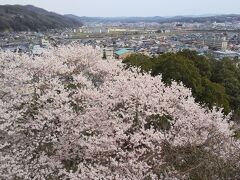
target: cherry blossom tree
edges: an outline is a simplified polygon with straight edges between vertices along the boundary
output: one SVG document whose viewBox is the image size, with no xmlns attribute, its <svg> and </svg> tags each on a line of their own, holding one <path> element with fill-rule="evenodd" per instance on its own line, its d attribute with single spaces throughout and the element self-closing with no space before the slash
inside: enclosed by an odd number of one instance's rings
<svg viewBox="0 0 240 180">
<path fill-rule="evenodd" d="M 1 52 L 0 59 L 0 179 L 122 179 L 188 179 L 192 177 L 199 177 L 213 179 L 240 179 L 240 146 L 239 141 L 234 136 L 233 124 L 229 121 L 231 114 L 227 116 L 223 114 L 221 109 L 213 108 L 212 110 L 204 108 L 193 99 L 191 90 L 173 81 L 170 86 L 166 86 L 161 80 L 161 76 L 152 77 L 148 74 L 138 73 L 138 69 L 130 69 L 126 70 L 121 62 L 114 60 L 101 60 L 101 49 L 84 46 L 71 45 L 45 51 L 42 56 L 35 56 L 6 52 Z"/>
</svg>

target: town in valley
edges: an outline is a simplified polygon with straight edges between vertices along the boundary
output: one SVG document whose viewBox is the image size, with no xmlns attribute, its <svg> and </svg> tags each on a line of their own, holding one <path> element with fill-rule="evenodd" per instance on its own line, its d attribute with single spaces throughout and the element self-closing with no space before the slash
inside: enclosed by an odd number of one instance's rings
<svg viewBox="0 0 240 180">
<path fill-rule="evenodd" d="M 212 21 L 196 22 L 186 22 L 180 18 L 175 21 L 169 22 L 141 22 L 141 19 L 134 22 L 122 22 L 119 20 L 104 21 L 100 22 L 96 20 L 96 22 L 86 22 L 80 27 L 46 30 L 48 31 L 31 31 L 11 32 L 6 31 L 0 33 L 0 48 L 4 51 L 8 51 L 26 53 L 40 56 L 43 50 L 65 44 L 77 43 L 101 48 L 108 58 L 113 58 L 122 59 L 132 53 L 141 53 L 152 56 L 162 54 L 168 52 L 177 52 L 186 49 L 197 51 L 199 54 L 208 56 L 209 55 L 213 56 L 218 59 L 226 57 L 236 58 L 240 57 L 240 22 L 238 19 L 225 17 L 221 22 Z"/>
</svg>

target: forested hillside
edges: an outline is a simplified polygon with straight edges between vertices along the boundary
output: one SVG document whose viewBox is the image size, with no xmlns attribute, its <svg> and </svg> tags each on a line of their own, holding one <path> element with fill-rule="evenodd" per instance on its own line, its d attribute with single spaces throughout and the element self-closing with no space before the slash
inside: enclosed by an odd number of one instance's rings
<svg viewBox="0 0 240 180">
<path fill-rule="evenodd" d="M 54 29 L 59 28 L 72 27 L 81 26 L 82 24 L 80 21 L 64 16 L 51 12 L 49 12 L 43 9 L 28 5 L 27 6 L 13 5 L 4 5 L 0 6 L 0 31 L 44 31 L 48 29 Z"/>
</svg>

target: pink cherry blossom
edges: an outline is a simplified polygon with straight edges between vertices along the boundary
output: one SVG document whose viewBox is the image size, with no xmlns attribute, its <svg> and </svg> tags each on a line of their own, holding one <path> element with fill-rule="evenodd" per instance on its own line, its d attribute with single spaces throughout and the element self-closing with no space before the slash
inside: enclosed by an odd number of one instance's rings
<svg viewBox="0 0 240 180">
<path fill-rule="evenodd" d="M 229 122 L 231 115 L 225 116 L 220 109 L 214 108 L 212 110 L 204 108 L 193 99 L 191 90 L 175 82 L 170 86 L 166 86 L 161 80 L 161 76 L 152 77 L 148 74 L 138 73 L 137 69 L 126 70 L 121 62 L 114 60 L 101 60 L 101 49 L 76 45 L 70 45 L 48 50 L 38 57 L 8 52 L 0 52 L 0 179 L 121 179 L 131 179 L 136 180 L 148 178 L 153 179 L 187 179 L 189 174 L 183 173 L 166 163 L 166 159 L 164 155 L 164 144 L 169 144 L 173 148 L 193 146 L 197 147 L 202 146 L 208 153 L 218 157 L 225 161 L 232 161 L 236 167 L 240 166 L 240 161 L 231 160 L 239 158 L 239 141 L 233 138 L 234 132 Z M 165 128 L 159 121 L 165 117 Z M 163 166 L 165 167 L 162 172 L 156 170 Z"/>
</svg>

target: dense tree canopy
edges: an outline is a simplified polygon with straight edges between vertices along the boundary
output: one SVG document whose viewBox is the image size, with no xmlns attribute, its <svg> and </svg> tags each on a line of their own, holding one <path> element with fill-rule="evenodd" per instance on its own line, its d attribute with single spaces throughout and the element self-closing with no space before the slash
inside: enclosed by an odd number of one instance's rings
<svg viewBox="0 0 240 180">
<path fill-rule="evenodd" d="M 151 71 L 152 75 L 154 76 L 162 74 L 162 79 L 167 85 L 173 80 L 179 82 L 183 82 L 184 85 L 192 89 L 192 92 L 197 101 L 203 104 L 205 104 L 209 107 L 213 107 L 215 105 L 219 107 L 223 107 L 225 112 L 234 111 L 235 115 L 239 114 L 240 110 L 240 76 L 239 61 L 226 58 L 222 60 L 217 60 L 198 55 L 197 52 L 186 50 L 176 53 L 168 53 L 154 57 L 149 57 L 144 55 L 138 54 L 134 54 L 126 58 L 123 62 L 127 64 L 127 67 L 132 66 L 138 67 L 147 72 Z"/>
</svg>

